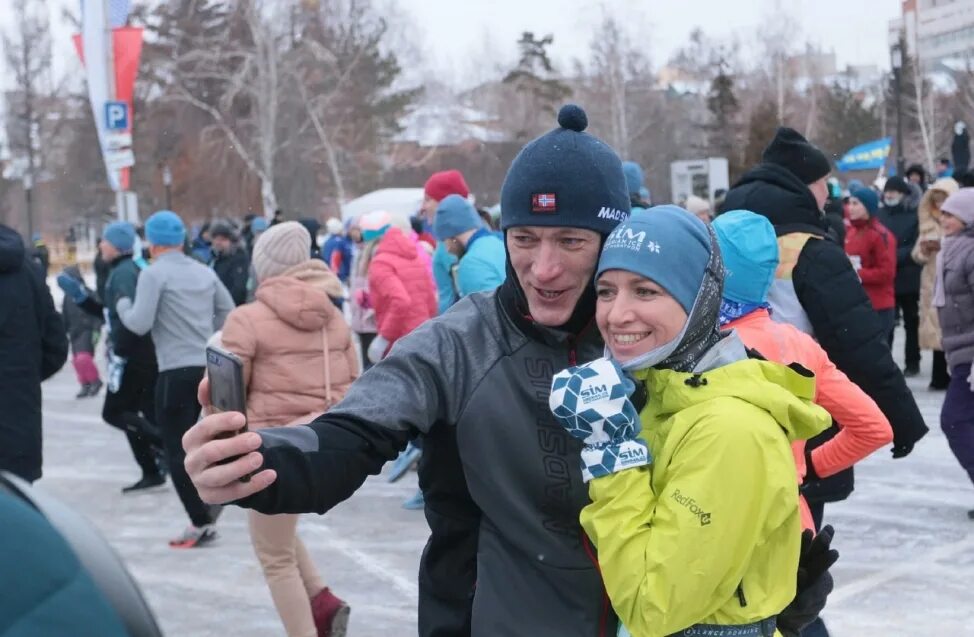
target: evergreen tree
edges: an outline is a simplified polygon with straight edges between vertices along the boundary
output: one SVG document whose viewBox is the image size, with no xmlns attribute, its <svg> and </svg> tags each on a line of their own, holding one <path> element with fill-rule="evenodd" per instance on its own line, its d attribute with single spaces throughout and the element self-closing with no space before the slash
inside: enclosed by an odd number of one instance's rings
<svg viewBox="0 0 974 637">
<path fill-rule="evenodd" d="M 570 87 L 558 78 L 547 51 L 548 47 L 553 43 L 553 35 L 548 35 L 539 39 L 531 32 L 524 32 L 518 42 L 520 56 L 517 66 L 504 76 L 503 83 L 512 89 L 521 102 L 520 125 L 515 133 L 515 138 L 519 140 L 529 139 L 545 127 L 550 127 L 552 117 L 562 103 L 571 93 Z"/>
<path fill-rule="evenodd" d="M 838 157 L 854 146 L 881 137 L 881 125 L 879 112 L 875 103 L 869 103 L 863 93 L 856 91 L 836 80 L 832 85 L 822 92 L 819 105 L 820 110 L 819 131 L 815 142 L 828 154 Z"/>
<path fill-rule="evenodd" d="M 706 101 L 712 120 L 705 126 L 709 144 L 709 152 L 728 159 L 730 175 L 733 181 L 741 172 L 740 149 L 740 130 L 738 117 L 740 106 L 734 91 L 734 78 L 726 72 L 724 62 L 718 63 L 718 72 L 711 82 L 711 86 Z"/>
</svg>

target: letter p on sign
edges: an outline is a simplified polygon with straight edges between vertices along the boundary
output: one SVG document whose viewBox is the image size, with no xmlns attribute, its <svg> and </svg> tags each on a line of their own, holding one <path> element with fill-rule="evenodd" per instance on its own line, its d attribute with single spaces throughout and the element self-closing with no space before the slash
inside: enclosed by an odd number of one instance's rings
<svg viewBox="0 0 974 637">
<path fill-rule="evenodd" d="M 110 101 L 105 103 L 105 117 L 106 129 L 112 131 L 123 131 L 128 129 L 128 107 L 127 103 L 119 101 Z"/>
</svg>

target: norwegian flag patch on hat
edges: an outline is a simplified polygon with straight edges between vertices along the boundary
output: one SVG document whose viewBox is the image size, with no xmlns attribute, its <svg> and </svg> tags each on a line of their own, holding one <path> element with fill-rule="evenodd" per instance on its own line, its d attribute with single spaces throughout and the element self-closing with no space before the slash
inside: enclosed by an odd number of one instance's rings
<svg viewBox="0 0 974 637">
<path fill-rule="evenodd" d="M 532 195 L 532 213 L 555 213 L 557 210 L 556 195 L 553 193 L 537 193 Z"/>
</svg>

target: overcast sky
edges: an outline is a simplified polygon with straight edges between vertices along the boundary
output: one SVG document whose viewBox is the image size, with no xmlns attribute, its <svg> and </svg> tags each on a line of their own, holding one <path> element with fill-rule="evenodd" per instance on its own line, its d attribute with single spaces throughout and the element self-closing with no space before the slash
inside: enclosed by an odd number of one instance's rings
<svg viewBox="0 0 974 637">
<path fill-rule="evenodd" d="M 683 45 L 693 28 L 699 26 L 709 35 L 719 37 L 738 36 L 744 49 L 756 49 L 755 43 L 762 39 L 762 22 L 775 8 L 775 0 L 755 0 L 739 2 L 722 0 L 527 0 L 398 0 L 399 6 L 415 20 L 424 36 L 426 52 L 435 64 L 451 68 L 458 74 L 467 73 L 470 55 L 485 58 L 485 39 L 498 49 L 498 58 L 513 59 L 519 34 L 526 29 L 539 34 L 552 33 L 555 37 L 552 53 L 566 71 L 572 59 L 586 57 L 593 32 L 604 10 L 620 19 L 647 48 L 655 67 L 663 65 L 672 53 Z M 849 64 L 872 64 L 889 67 L 887 31 L 889 20 L 900 15 L 900 0 L 786 0 L 780 3 L 801 27 L 791 40 L 797 44 L 808 40 L 836 53 L 840 69 Z"/>
<path fill-rule="evenodd" d="M 573 59 L 586 57 L 593 32 L 604 11 L 621 19 L 637 42 L 643 42 L 656 68 L 684 43 L 693 28 L 699 26 L 708 34 L 722 39 L 736 33 L 747 55 L 753 55 L 762 39 L 762 23 L 773 11 L 776 0 L 733 2 L 726 0 L 465 0 L 385 0 L 396 4 L 412 23 L 427 64 L 443 74 L 445 81 L 462 82 L 481 65 L 487 70 L 500 63 L 506 65 L 516 58 L 516 40 L 524 30 L 556 36 L 551 52 L 564 71 L 570 70 Z M 840 68 L 848 64 L 874 64 L 888 67 L 887 25 L 900 11 L 900 0 L 778 0 L 801 27 L 791 40 L 796 44 L 808 40 L 836 52 Z M 61 17 L 62 6 L 77 11 L 77 0 L 48 0 L 52 22 L 56 73 L 75 72 L 78 68 L 70 42 L 71 29 Z M 10 30 L 13 3 L 26 0 L 0 0 L 0 29 Z"/>
</svg>

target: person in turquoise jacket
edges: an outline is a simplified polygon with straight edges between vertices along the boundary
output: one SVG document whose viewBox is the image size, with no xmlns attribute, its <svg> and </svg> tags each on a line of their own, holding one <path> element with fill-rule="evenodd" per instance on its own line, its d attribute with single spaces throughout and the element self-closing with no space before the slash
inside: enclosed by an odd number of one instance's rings
<svg viewBox="0 0 974 637">
<path fill-rule="evenodd" d="M 662 206 L 635 213 L 607 237 L 596 273 L 597 296 L 596 321 L 610 355 L 555 375 L 549 404 L 559 423 L 584 444 L 580 460 L 592 503 L 581 511 L 580 522 L 594 546 L 608 596 L 621 621 L 619 636 L 749 635 L 764 637 L 796 635 L 802 626 L 779 625 L 779 614 L 793 600 L 803 537 L 790 441 L 810 438 L 830 426 L 830 415 L 812 402 L 816 383 L 811 373 L 751 357 L 735 333 L 718 329 L 724 271 L 714 235 L 703 222 L 677 206 Z"/>
<path fill-rule="evenodd" d="M 436 210 L 440 202 L 448 196 L 454 194 L 467 199 L 470 194 L 469 188 L 461 172 L 457 170 L 446 170 L 433 173 L 424 185 L 424 198 L 421 208 L 421 212 L 428 223 L 434 223 Z M 441 241 L 435 249 L 433 256 L 433 273 L 437 288 L 439 314 L 443 313 L 459 300 L 453 275 L 453 269 L 458 261 L 456 256 L 451 253 Z"/>
<path fill-rule="evenodd" d="M 458 257 L 458 264 L 455 271 L 456 290 L 460 299 L 475 292 L 492 291 L 506 279 L 506 251 L 502 239 L 484 225 L 474 206 L 466 199 L 457 195 L 449 195 L 441 201 L 437 208 L 434 221 L 434 235 L 454 255 Z"/>
</svg>

